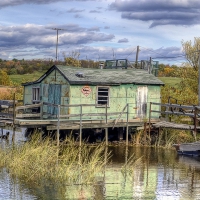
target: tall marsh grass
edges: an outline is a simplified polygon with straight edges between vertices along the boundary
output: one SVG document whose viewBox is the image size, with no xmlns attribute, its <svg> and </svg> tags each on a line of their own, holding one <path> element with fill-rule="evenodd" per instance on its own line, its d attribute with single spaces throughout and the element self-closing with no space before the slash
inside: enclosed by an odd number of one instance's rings
<svg viewBox="0 0 200 200">
<path fill-rule="evenodd" d="M 145 131 L 142 130 L 138 131 L 134 134 L 132 136 L 131 141 L 132 145 L 138 145 L 147 146 L 160 147 L 168 149 L 172 148 L 173 144 L 178 143 L 189 142 L 193 142 L 195 138 L 191 132 L 191 131 L 180 130 L 168 129 L 163 128 L 159 133 L 154 133 L 149 136 L 150 135 L 143 132 Z"/>
<path fill-rule="evenodd" d="M 0 148 L 0 167 L 6 167 L 9 171 L 9 173 L 13 175 L 26 181 L 32 181 L 37 182 L 37 181 L 45 178 L 56 182 L 68 184 L 76 184 L 88 183 L 94 179 L 96 174 L 102 173 L 105 163 L 104 158 L 104 146 L 100 145 L 95 147 L 90 147 L 84 144 L 80 147 L 75 144 L 74 140 L 70 138 L 66 140 L 61 144 L 59 148 L 56 146 L 55 142 L 48 138 L 42 140 L 36 133 L 35 136 L 29 141 L 22 145 L 8 146 L 5 148 Z"/>
</svg>

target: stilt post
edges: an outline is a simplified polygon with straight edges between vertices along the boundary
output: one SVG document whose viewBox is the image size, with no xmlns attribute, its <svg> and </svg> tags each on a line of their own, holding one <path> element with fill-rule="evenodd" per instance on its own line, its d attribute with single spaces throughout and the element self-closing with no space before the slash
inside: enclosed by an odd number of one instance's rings
<svg viewBox="0 0 200 200">
<path fill-rule="evenodd" d="M 105 136 L 106 142 L 106 146 L 108 146 L 108 128 L 105 128 Z"/>
<path fill-rule="evenodd" d="M 58 119 L 57 126 L 57 138 L 56 136 L 57 140 L 57 147 L 59 147 L 59 143 L 60 137 L 59 138 L 60 134 L 60 105 L 58 105 L 57 115 Z"/>
<path fill-rule="evenodd" d="M 150 102 L 149 113 L 149 136 L 150 138 L 151 126 L 151 108 L 152 102 Z"/>
<path fill-rule="evenodd" d="M 15 114 L 16 116 L 15 111 L 15 104 L 16 106 L 15 101 L 16 97 L 14 92 L 13 101 L 13 129 L 12 142 L 16 141 L 15 140 Z"/>
</svg>

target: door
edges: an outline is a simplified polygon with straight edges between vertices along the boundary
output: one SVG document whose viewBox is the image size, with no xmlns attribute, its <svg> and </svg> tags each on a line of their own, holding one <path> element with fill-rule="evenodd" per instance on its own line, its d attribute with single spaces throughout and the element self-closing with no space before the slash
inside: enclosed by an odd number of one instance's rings
<svg viewBox="0 0 200 200">
<path fill-rule="evenodd" d="M 142 87 L 138 87 L 137 92 L 137 117 L 142 118 L 146 117 L 147 111 L 147 100 L 148 90 L 147 86 L 140 86 Z"/>
<path fill-rule="evenodd" d="M 60 105 L 61 101 L 61 85 L 57 84 L 49 84 L 48 91 L 48 102 L 54 104 Z M 48 113 L 53 115 L 57 115 L 58 109 L 57 107 L 53 106 L 48 106 Z"/>
</svg>

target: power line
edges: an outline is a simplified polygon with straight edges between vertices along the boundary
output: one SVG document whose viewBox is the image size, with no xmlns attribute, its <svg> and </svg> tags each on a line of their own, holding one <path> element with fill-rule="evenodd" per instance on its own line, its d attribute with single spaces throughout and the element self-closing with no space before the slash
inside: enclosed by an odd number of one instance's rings
<svg viewBox="0 0 200 200">
<path fill-rule="evenodd" d="M 165 55 L 158 53 L 154 50 L 148 49 L 144 47 L 139 46 L 142 48 L 146 50 L 154 53 L 160 55 L 164 57 L 167 57 Z M 181 54 L 183 55 L 177 55 L 177 57 L 185 57 L 185 55 Z"/>
<path fill-rule="evenodd" d="M 127 55 L 126 60 L 128 57 L 129 56 L 135 51 L 137 47 L 135 48 Z"/>
<path fill-rule="evenodd" d="M 152 59 L 163 59 L 161 58 L 168 59 L 169 58 L 170 59 L 183 58 L 185 58 L 185 56 L 178 56 L 170 57 L 164 56 L 166 57 L 156 57 Z"/>
</svg>

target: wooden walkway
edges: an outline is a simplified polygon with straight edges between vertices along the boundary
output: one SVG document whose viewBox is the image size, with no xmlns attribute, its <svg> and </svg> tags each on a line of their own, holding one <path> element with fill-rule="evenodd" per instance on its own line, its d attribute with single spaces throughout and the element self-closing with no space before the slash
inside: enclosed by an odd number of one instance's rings
<svg viewBox="0 0 200 200">
<path fill-rule="evenodd" d="M 189 130 L 194 130 L 195 128 L 195 126 L 193 125 L 182 124 L 171 122 L 163 121 L 161 121 L 159 122 L 151 125 L 155 128 L 169 128 L 174 129 Z M 196 130 L 200 130 L 200 126 L 196 126 Z"/>
</svg>

